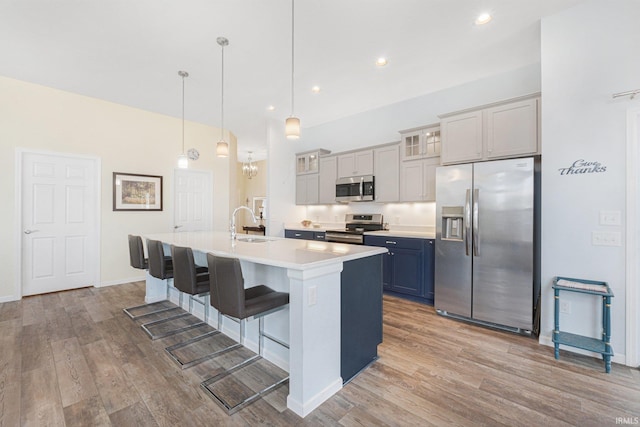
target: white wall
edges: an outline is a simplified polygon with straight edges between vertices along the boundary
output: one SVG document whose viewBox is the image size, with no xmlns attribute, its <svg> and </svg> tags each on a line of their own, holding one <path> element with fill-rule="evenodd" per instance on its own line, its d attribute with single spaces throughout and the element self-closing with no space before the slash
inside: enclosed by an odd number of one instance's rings
<svg viewBox="0 0 640 427">
<path fill-rule="evenodd" d="M 298 142 L 285 139 L 284 131 L 284 122 L 269 120 L 266 125 L 267 157 L 267 167 L 268 171 L 267 184 L 267 233 L 271 236 L 284 236 L 284 224 L 293 222 L 304 216 L 304 207 L 295 205 L 295 153 L 300 151 Z"/>
<path fill-rule="evenodd" d="M 590 0 L 564 12 L 542 20 L 542 146 L 543 150 L 542 189 L 542 302 L 541 342 L 549 343 L 553 324 L 553 293 L 551 287 L 553 277 L 557 275 L 607 281 L 613 290 L 612 341 L 617 361 L 623 362 L 625 349 L 625 257 L 624 244 L 614 247 L 592 246 L 592 231 L 619 231 L 624 240 L 626 112 L 631 105 L 637 105 L 639 100 L 613 99 L 611 94 L 640 87 L 640 56 L 637 49 L 640 36 L 640 3 L 635 0 L 619 0 L 614 3 L 604 0 Z M 596 299 L 572 294 L 562 296 L 571 303 L 571 314 L 561 316 L 561 329 L 598 337 L 600 317 L 593 317 L 593 312 L 600 312 Z M 606 167 L 606 172 L 563 176 L 558 171 L 580 159 L 599 162 Z M 599 224 L 599 213 L 603 210 L 619 211 L 623 216 L 622 226 L 604 226 Z"/>
<path fill-rule="evenodd" d="M 101 276 L 99 285 L 118 283 L 142 277 L 139 271 L 129 267 L 127 233 L 136 234 L 171 231 L 173 224 L 173 173 L 181 146 L 182 120 L 16 80 L 0 77 L 0 191 L 4 195 L 0 218 L 0 257 L 3 275 L 0 284 L 0 302 L 18 298 L 14 291 L 17 264 L 15 230 L 17 225 L 15 199 L 15 148 L 41 150 L 95 156 L 101 158 Z M 190 163 L 191 168 L 212 170 L 214 195 L 213 222 L 215 229 L 227 229 L 230 201 L 235 203 L 235 157 L 235 138 L 231 137 L 230 150 L 233 155 L 226 159 L 220 159 L 215 156 L 215 143 L 219 138 L 219 129 L 191 122 L 185 122 L 185 139 L 187 148 L 195 147 L 201 154 L 200 160 Z M 112 212 L 112 176 L 113 172 L 139 173 L 163 176 L 164 210 L 159 212 Z M 229 165 L 234 165 L 232 174 Z"/>
<path fill-rule="evenodd" d="M 321 125 L 302 129 L 301 136 L 296 152 L 324 148 L 337 152 L 401 140 L 398 131 L 440 122 L 438 115 L 540 91 L 540 64 L 536 63 L 525 67 L 411 99 L 372 110 Z M 299 112 L 303 126 L 304 124 L 304 112 Z"/>
</svg>

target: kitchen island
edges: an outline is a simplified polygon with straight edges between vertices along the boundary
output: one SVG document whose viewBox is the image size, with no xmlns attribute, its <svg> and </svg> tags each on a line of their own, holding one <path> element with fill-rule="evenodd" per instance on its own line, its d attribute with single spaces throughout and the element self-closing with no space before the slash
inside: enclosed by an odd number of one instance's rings
<svg viewBox="0 0 640 427">
<path fill-rule="evenodd" d="M 187 232 L 144 235 L 147 239 L 161 240 L 166 246 L 171 244 L 193 248 L 196 264 L 206 265 L 206 253 L 239 258 L 241 262 L 246 287 L 264 284 L 277 291 L 290 292 L 289 308 L 268 316 L 265 323 L 265 332 L 289 342 L 290 347 L 288 355 L 275 345 L 270 348 L 265 345 L 264 357 L 281 366 L 288 358 L 289 383 L 288 408 L 303 418 L 340 389 L 343 385 L 342 368 L 346 361 L 361 359 L 362 369 L 370 362 L 370 357 L 351 353 L 361 347 L 359 343 L 347 351 L 343 348 L 352 335 L 354 339 L 369 336 L 375 341 L 374 353 L 382 336 L 382 292 L 381 273 L 381 255 L 388 251 L 384 248 L 257 236 L 238 236 L 238 240 L 231 240 L 229 234 L 218 232 Z M 166 283 L 147 275 L 147 292 L 146 299 L 148 303 L 164 299 Z M 257 333 L 257 321 L 247 324 L 247 337 Z M 367 316 L 380 320 L 371 322 L 357 320 Z M 227 334 L 224 322 L 221 330 Z M 353 316 L 361 310 L 362 315 Z"/>
</svg>

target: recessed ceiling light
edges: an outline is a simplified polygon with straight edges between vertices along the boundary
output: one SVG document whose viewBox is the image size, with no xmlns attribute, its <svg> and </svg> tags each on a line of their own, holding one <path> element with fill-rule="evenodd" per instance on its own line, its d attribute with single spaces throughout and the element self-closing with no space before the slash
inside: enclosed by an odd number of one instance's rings
<svg viewBox="0 0 640 427">
<path fill-rule="evenodd" d="M 317 94 L 318 93 L 320 92 L 320 87 L 318 86 L 313 86 L 311 90 L 312 92 Z"/>
<path fill-rule="evenodd" d="M 387 59 L 383 57 L 381 57 L 376 60 L 376 65 L 380 67 L 387 65 Z"/>
<path fill-rule="evenodd" d="M 269 105 L 267 108 L 268 111 L 274 111 L 275 109 L 276 108 L 272 105 Z"/>
<path fill-rule="evenodd" d="M 483 13 L 479 15 L 478 16 L 475 20 L 475 24 L 478 25 L 482 25 L 486 24 L 492 20 L 492 16 L 488 13 Z"/>
</svg>

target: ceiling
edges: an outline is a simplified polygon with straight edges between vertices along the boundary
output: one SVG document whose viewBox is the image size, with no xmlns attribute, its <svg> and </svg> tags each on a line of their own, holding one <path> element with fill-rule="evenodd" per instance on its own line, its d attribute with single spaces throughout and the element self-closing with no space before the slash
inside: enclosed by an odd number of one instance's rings
<svg viewBox="0 0 640 427">
<path fill-rule="evenodd" d="M 251 150 L 258 159 L 266 156 L 265 125 L 267 119 L 283 121 L 291 112 L 291 0 L 0 0 L 0 75 L 177 117 L 182 115 L 182 83 L 177 70 L 187 70 L 190 75 L 185 82 L 185 119 L 221 127 L 221 47 L 215 42 L 218 35 L 230 39 L 225 51 L 224 126 L 237 136 L 240 160 Z M 540 19 L 584 1 L 580 0 L 295 0 L 295 114 L 301 118 L 303 139 L 305 128 L 540 61 Z M 485 26 L 474 26 L 475 17 L 486 10 L 493 14 L 493 20 Z M 389 60 L 385 67 L 375 67 L 375 60 L 382 56 Z M 322 89 L 317 95 L 310 91 L 315 84 Z"/>
</svg>

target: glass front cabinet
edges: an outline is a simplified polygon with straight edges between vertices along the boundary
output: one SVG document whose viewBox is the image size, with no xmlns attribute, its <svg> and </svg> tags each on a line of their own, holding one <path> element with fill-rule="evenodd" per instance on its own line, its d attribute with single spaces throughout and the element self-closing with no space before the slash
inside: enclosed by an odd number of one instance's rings
<svg viewBox="0 0 640 427">
<path fill-rule="evenodd" d="M 440 130 L 439 125 L 430 125 L 430 126 L 400 131 L 401 135 L 401 160 L 412 160 L 440 156 L 441 147 Z"/>
</svg>

